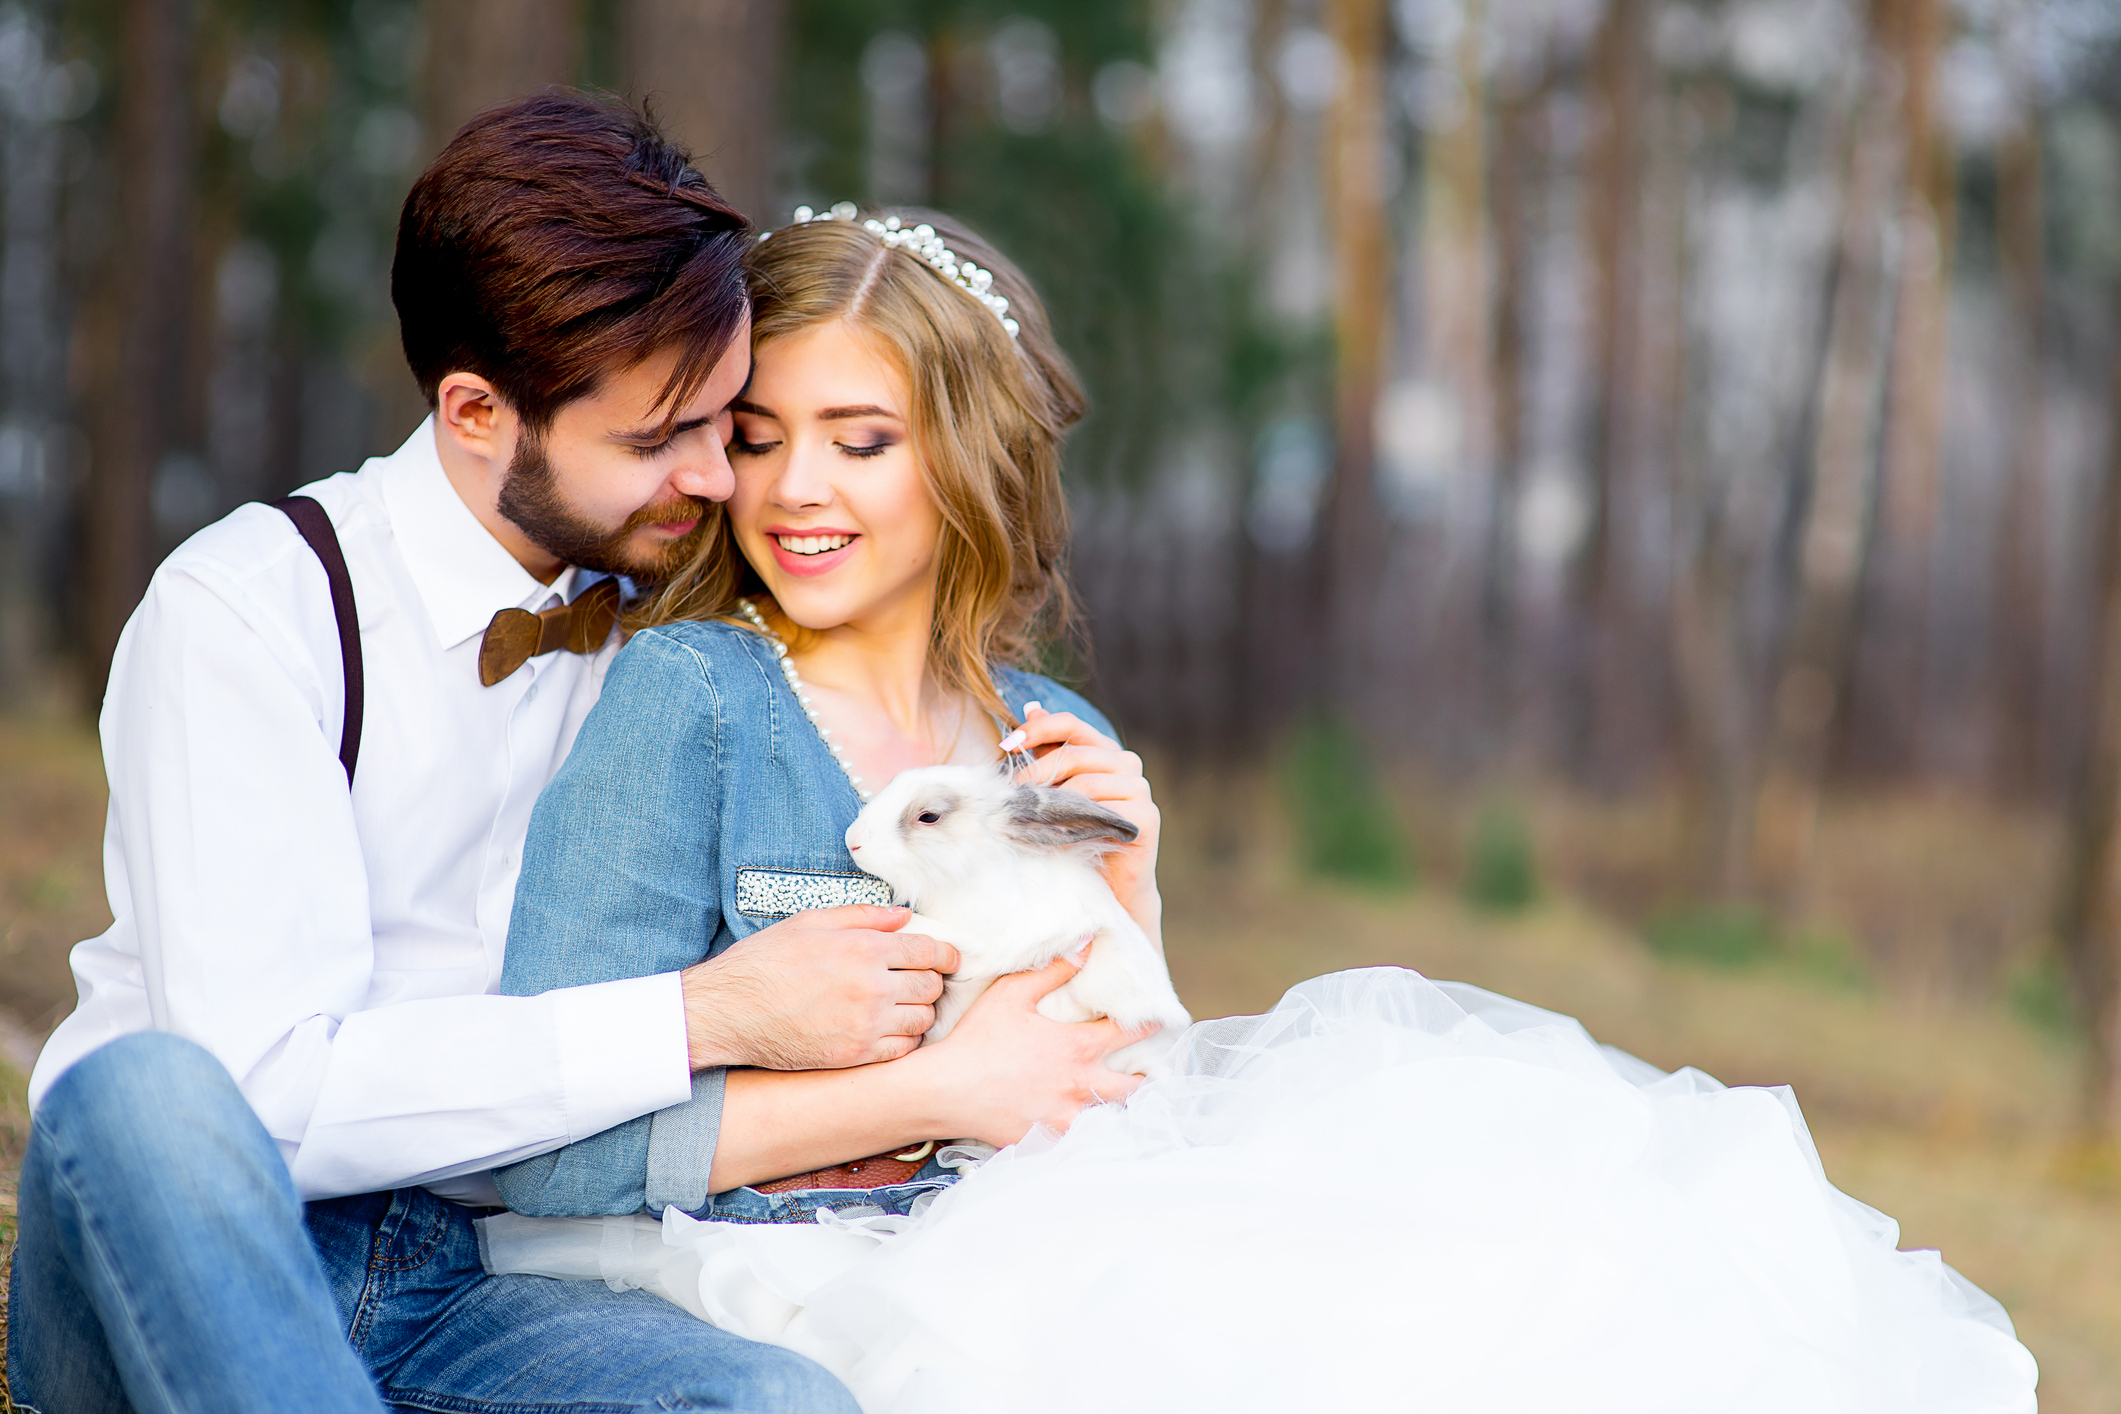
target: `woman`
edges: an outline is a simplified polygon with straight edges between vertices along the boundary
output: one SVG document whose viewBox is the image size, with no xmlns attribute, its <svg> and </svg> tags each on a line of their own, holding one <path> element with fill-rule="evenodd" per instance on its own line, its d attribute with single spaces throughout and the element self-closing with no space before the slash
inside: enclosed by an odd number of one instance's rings
<svg viewBox="0 0 2121 1414">
<path fill-rule="evenodd" d="M 1998 1306 L 1928 1255 L 1896 1253 L 1894 1226 L 1829 1186 L 1787 1092 L 1735 1090 L 1599 1048 L 1568 1018 L 1393 968 L 1306 982 L 1268 1016 L 1202 1023 L 1184 1038 L 1177 1074 L 1039 1131 L 1002 1084 L 968 1085 L 951 1061 L 1018 993 L 997 984 L 943 1043 L 856 1071 L 704 1080 L 691 1103 L 514 1167 L 499 1182 L 518 1213 L 614 1215 L 600 1225 L 497 1218 L 485 1230 L 494 1266 L 650 1286 L 728 1329 L 801 1349 L 831 1364 L 870 1409 L 1241 1409 L 2018 1411 L 2032 1409 L 2033 1365 Z M 1080 401 L 1029 288 L 970 234 L 939 221 L 917 230 L 842 208 L 769 235 L 754 258 L 756 367 L 731 444 L 738 485 L 718 532 L 686 574 L 647 605 L 569 762 L 537 807 L 503 983 L 518 993 L 675 968 L 795 908 L 875 897 L 841 840 L 866 786 L 907 767 L 1053 746 L 1031 771 L 1105 801 L 1142 828 L 1109 865 L 1115 895 L 1156 938 L 1155 808 L 1138 767 L 1087 703 L 1020 669 L 1038 627 L 1065 613 L 1057 446 Z M 1015 1146 L 981 1165 L 982 1146 L 907 1150 L 905 1180 L 867 1190 L 850 1172 L 771 1182 L 926 1138 Z"/>
</svg>

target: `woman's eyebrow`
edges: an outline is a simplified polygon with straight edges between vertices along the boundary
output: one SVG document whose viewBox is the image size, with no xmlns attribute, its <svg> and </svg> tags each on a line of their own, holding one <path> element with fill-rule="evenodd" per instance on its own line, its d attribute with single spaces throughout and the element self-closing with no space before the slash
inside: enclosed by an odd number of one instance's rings
<svg viewBox="0 0 2121 1414">
<path fill-rule="evenodd" d="M 880 416 L 899 420 L 897 414 L 881 406 L 869 404 L 822 409 L 816 416 L 821 420 L 840 420 L 864 417 Z"/>
<path fill-rule="evenodd" d="M 767 408 L 748 399 L 740 397 L 730 403 L 729 408 L 730 412 L 740 412 L 749 415 L 770 418 L 778 420 L 777 415 Z"/>
</svg>

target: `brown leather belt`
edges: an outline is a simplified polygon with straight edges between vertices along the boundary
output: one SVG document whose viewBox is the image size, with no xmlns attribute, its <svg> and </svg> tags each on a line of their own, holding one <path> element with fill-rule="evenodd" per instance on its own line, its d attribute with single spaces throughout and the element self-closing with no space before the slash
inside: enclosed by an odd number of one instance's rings
<svg viewBox="0 0 2121 1414">
<path fill-rule="evenodd" d="M 877 1155 L 752 1186 L 757 1192 L 775 1193 L 820 1189 L 867 1190 L 910 1181 L 936 1149 L 938 1141 L 929 1141 L 910 1150 Z"/>
</svg>

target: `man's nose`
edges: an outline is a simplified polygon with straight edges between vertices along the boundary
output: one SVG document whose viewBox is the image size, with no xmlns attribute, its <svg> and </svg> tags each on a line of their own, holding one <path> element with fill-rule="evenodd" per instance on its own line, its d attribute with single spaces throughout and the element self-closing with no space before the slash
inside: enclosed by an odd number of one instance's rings
<svg viewBox="0 0 2121 1414">
<path fill-rule="evenodd" d="M 670 485 L 682 494 L 718 502 L 726 501 L 734 494 L 735 480 L 725 449 L 719 442 L 708 439 L 708 444 L 698 456 L 689 458 L 671 474 Z"/>
</svg>

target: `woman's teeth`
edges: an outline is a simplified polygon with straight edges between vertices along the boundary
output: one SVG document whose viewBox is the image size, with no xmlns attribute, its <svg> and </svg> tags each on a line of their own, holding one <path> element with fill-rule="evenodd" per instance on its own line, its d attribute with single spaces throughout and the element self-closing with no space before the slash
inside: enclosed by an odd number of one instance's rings
<svg viewBox="0 0 2121 1414">
<path fill-rule="evenodd" d="M 816 555 L 830 552 L 850 545 L 855 537 L 847 534 L 816 536 L 774 536 L 780 547 L 791 553 L 806 555 Z"/>
</svg>

